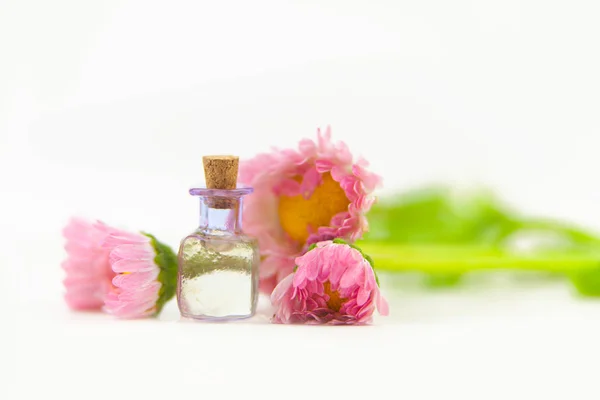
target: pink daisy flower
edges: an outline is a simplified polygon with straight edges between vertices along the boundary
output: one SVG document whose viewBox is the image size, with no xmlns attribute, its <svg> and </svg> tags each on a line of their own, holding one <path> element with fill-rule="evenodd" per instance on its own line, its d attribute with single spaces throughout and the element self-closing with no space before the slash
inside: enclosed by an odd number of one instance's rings
<svg viewBox="0 0 600 400">
<path fill-rule="evenodd" d="M 271 296 L 271 300 L 276 309 L 272 322 L 287 324 L 296 323 L 341 325 L 343 324 L 369 324 L 376 308 L 381 315 L 388 315 L 389 311 L 387 302 L 380 293 L 378 282 L 372 266 L 372 260 L 356 247 L 337 239 L 333 241 L 324 241 L 312 246 L 310 250 L 301 257 L 296 258 L 297 270 L 281 281 L 274 290 Z"/>
<path fill-rule="evenodd" d="M 157 314 L 167 300 L 173 297 L 175 291 L 177 264 L 176 257 L 172 250 L 158 241 L 151 235 L 128 232 L 110 227 L 99 221 L 92 223 L 79 219 L 72 219 L 63 231 L 68 257 L 62 265 L 67 275 L 63 283 L 66 289 L 65 300 L 71 309 L 103 310 L 120 318 L 139 318 Z"/>
<path fill-rule="evenodd" d="M 65 300 L 70 309 L 83 310 L 90 310 L 101 309 L 104 304 L 104 298 L 111 288 L 111 281 L 114 275 L 110 267 L 109 258 L 110 250 L 101 247 L 102 242 L 106 236 L 104 230 L 96 228 L 92 223 L 79 219 L 72 219 L 62 231 L 66 241 L 65 249 L 68 255 L 67 259 L 63 261 L 62 266 L 66 273 L 66 277 L 63 283 L 66 289 Z"/>
<path fill-rule="evenodd" d="M 268 154 L 261 154 L 250 160 L 241 163 L 239 180 L 242 184 L 254 187 L 254 192 L 244 202 L 243 223 L 245 232 L 258 240 L 262 259 L 260 271 L 260 287 L 263 292 L 270 293 L 278 282 L 292 272 L 295 258 L 301 254 L 312 244 L 320 241 L 342 238 L 350 242 L 357 240 L 369 229 L 365 215 L 375 200 L 371 193 L 380 183 L 380 177 L 366 170 L 368 163 L 362 159 L 355 162 L 345 142 L 332 143 L 329 127 L 323 135 L 319 129 L 317 142 L 307 139 L 300 141 L 298 149 L 276 150 Z"/>
</svg>

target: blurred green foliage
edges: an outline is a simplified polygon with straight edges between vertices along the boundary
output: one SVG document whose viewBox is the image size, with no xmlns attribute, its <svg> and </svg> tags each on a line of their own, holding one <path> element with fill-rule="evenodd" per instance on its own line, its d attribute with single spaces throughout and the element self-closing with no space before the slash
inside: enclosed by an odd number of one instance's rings
<svg viewBox="0 0 600 400">
<path fill-rule="evenodd" d="M 418 189 L 383 199 L 374 205 L 369 215 L 370 230 L 365 239 L 373 241 L 403 243 L 496 243 L 516 229 L 516 223 L 505 209 L 489 191 L 483 189 L 460 194 L 448 187 L 437 186 Z"/>
<path fill-rule="evenodd" d="M 393 271 L 423 269 L 427 274 L 427 283 L 432 287 L 448 286 L 459 283 L 462 274 L 474 269 L 507 268 L 560 271 L 569 277 L 582 295 L 600 295 L 600 240 L 596 235 L 576 226 L 552 219 L 525 217 L 504 204 L 489 190 L 482 188 L 467 190 L 458 190 L 444 186 L 431 186 L 412 190 L 383 198 L 374 206 L 369 214 L 370 231 L 359 244 L 367 253 L 370 249 L 380 268 Z"/>
</svg>

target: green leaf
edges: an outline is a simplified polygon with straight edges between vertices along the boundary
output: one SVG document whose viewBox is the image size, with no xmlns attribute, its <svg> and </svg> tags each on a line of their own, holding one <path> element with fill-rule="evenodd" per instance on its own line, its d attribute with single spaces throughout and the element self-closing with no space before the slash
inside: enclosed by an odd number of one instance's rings
<svg viewBox="0 0 600 400">
<path fill-rule="evenodd" d="M 152 235 L 147 233 L 142 233 L 151 239 L 151 243 L 156 253 L 154 261 L 160 269 L 160 271 L 157 279 L 161 283 L 161 287 L 159 291 L 159 297 L 156 304 L 157 308 L 156 314 L 158 315 L 166 302 L 173 298 L 176 292 L 177 282 L 177 277 L 178 265 L 176 253 L 168 246 L 160 242 Z"/>
<path fill-rule="evenodd" d="M 443 288 L 453 286 L 455 286 L 459 284 L 463 275 L 459 273 L 442 273 L 440 274 L 428 274 L 425 278 L 424 284 L 431 288 Z"/>
<path fill-rule="evenodd" d="M 580 294 L 585 296 L 596 297 L 600 296 L 600 264 L 597 269 L 589 270 L 584 270 L 575 272 L 570 275 L 570 279 L 574 286 Z"/>
<path fill-rule="evenodd" d="M 581 294 L 600 296 L 600 263 L 596 264 L 600 250 L 600 236 L 571 224 L 550 219 L 531 218 L 522 215 L 505 206 L 487 189 L 458 191 L 450 187 L 434 186 L 412 190 L 382 199 L 368 215 L 370 231 L 358 244 L 377 259 L 378 269 L 395 272 L 406 271 L 415 271 L 427 273 L 426 282 L 429 287 L 440 287 L 454 285 L 459 282 L 462 274 L 480 269 L 517 269 L 542 271 L 566 274 Z M 525 253 L 515 245 L 524 242 L 535 244 Z"/>
<path fill-rule="evenodd" d="M 516 228 L 517 224 L 514 217 L 489 191 L 482 189 L 461 193 L 448 187 L 434 186 L 409 191 L 386 198 L 374 206 L 369 215 L 370 232 L 365 236 L 365 241 L 408 243 L 497 243 Z"/>
</svg>

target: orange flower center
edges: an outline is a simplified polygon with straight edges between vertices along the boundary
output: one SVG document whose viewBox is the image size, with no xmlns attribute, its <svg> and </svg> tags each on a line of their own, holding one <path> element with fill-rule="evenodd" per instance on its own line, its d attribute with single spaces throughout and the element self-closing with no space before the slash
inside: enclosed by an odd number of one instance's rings
<svg viewBox="0 0 600 400">
<path fill-rule="evenodd" d="M 343 304 L 347 299 L 341 297 L 340 293 L 336 290 L 337 291 L 332 291 L 330 282 L 326 281 L 323 285 L 325 294 L 329 295 L 329 299 L 327 302 L 328 307 L 332 310 L 339 312 Z"/>
<path fill-rule="evenodd" d="M 329 226 L 332 218 L 337 214 L 348 210 L 349 201 L 344 191 L 337 182 L 333 179 L 329 173 L 322 174 L 322 182 L 314 191 L 310 197 L 305 199 L 303 195 L 291 196 L 281 196 L 279 200 L 278 212 L 281 226 L 291 239 L 303 244 L 308 238 L 310 234 L 309 227 L 316 228 L 324 226 Z"/>
</svg>

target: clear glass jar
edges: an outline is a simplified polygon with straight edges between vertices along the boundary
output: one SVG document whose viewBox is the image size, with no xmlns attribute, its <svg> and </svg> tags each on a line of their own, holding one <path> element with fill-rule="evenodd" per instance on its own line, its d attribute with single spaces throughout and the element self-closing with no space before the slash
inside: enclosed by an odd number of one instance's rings
<svg viewBox="0 0 600 400">
<path fill-rule="evenodd" d="M 190 190 L 190 194 L 200 197 L 200 225 L 198 229 L 183 239 L 180 246 L 178 256 L 178 278 L 177 295 L 178 305 L 182 316 L 197 319 L 222 320 L 247 318 L 254 315 L 257 303 L 259 254 L 256 240 L 243 234 L 241 213 L 242 207 L 242 197 L 252 192 L 252 188 L 241 188 L 228 190 L 195 188 Z"/>
</svg>

